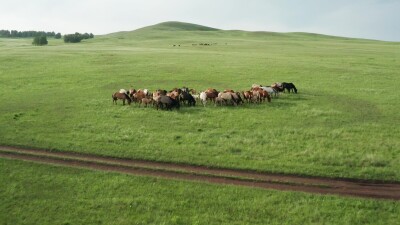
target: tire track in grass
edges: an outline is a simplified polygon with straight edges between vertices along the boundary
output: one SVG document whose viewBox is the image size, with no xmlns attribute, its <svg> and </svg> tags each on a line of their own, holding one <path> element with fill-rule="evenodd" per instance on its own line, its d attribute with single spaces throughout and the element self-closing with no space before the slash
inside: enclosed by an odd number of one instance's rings
<svg viewBox="0 0 400 225">
<path fill-rule="evenodd" d="M 114 172 L 144 176 L 158 177 L 167 179 L 184 180 L 212 183 L 244 186 L 287 191 L 296 191 L 321 194 L 329 194 L 361 197 L 400 200 L 400 183 L 395 182 L 349 179 L 314 177 L 276 174 L 270 173 L 247 170 L 208 167 L 185 164 L 150 161 L 120 158 L 70 152 L 62 152 L 4 146 L 0 146 L 0 157 L 4 158 L 21 160 L 47 164 Z"/>
</svg>

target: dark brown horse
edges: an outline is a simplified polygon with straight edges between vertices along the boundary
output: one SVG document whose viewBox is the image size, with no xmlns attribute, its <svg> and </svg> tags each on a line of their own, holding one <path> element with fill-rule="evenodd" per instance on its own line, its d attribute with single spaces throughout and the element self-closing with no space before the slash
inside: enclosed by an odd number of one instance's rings
<svg viewBox="0 0 400 225">
<path fill-rule="evenodd" d="M 122 100 L 123 104 L 124 105 L 125 105 L 125 101 L 127 101 L 129 105 L 131 104 L 132 100 L 128 95 L 129 94 L 117 92 L 112 95 L 113 103 L 117 104 L 117 100 Z"/>
</svg>

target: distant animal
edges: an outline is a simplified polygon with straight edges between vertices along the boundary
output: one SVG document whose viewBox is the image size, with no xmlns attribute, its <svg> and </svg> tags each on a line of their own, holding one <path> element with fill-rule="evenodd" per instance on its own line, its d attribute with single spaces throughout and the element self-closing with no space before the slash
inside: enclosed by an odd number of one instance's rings
<svg viewBox="0 0 400 225">
<path fill-rule="evenodd" d="M 239 104 L 243 104 L 244 102 L 241 96 L 240 92 L 235 92 L 237 93 L 231 93 L 234 101 L 239 105 Z"/>
<path fill-rule="evenodd" d="M 271 86 L 272 88 L 279 92 L 283 92 L 284 90 L 283 85 L 282 87 L 282 83 L 276 82 L 278 83 L 273 83 Z"/>
<path fill-rule="evenodd" d="M 128 91 L 124 90 L 126 89 L 121 89 L 120 88 L 119 93 L 123 93 L 128 94 Z"/>
<path fill-rule="evenodd" d="M 248 103 L 250 103 L 253 96 L 253 93 L 250 91 L 245 91 L 241 94 L 243 94 L 244 98 L 247 102 Z"/>
<path fill-rule="evenodd" d="M 132 88 L 128 91 L 128 95 L 132 98 L 133 96 L 136 92 L 136 90 Z"/>
<path fill-rule="evenodd" d="M 142 103 L 145 107 L 148 107 L 148 105 L 152 104 L 154 100 L 149 98 L 143 98 L 139 104 L 139 108 L 140 107 Z"/>
<path fill-rule="evenodd" d="M 297 90 L 294 84 L 292 83 L 290 83 L 282 82 L 282 86 L 284 90 L 284 93 L 286 89 L 290 94 L 291 90 L 293 93 L 297 93 Z"/>
<path fill-rule="evenodd" d="M 271 87 L 261 87 L 262 89 L 268 92 L 271 97 L 274 96 L 274 97 L 278 97 L 279 93 L 277 90 Z"/>
<path fill-rule="evenodd" d="M 220 98 L 224 100 L 227 104 L 234 105 L 235 105 L 236 107 L 237 103 L 232 95 L 233 94 L 228 92 L 226 93 L 220 93 L 218 94 L 218 98 Z"/>
<path fill-rule="evenodd" d="M 189 92 L 193 95 L 197 94 L 197 91 L 194 89 L 190 89 Z"/>
<path fill-rule="evenodd" d="M 187 103 L 187 105 L 191 106 L 195 106 L 196 102 L 196 101 L 192 95 L 188 92 L 186 91 L 184 91 L 180 94 L 179 99 L 183 104 Z"/>
<path fill-rule="evenodd" d="M 205 91 L 205 92 L 207 96 L 207 100 L 211 100 L 211 101 L 215 102 L 215 98 L 218 97 L 219 92 L 216 89 L 210 88 Z"/>
<path fill-rule="evenodd" d="M 250 101 L 254 103 L 261 103 L 261 96 L 259 92 L 260 91 L 254 90 L 252 92 L 252 96 Z"/>
<path fill-rule="evenodd" d="M 172 110 L 172 108 L 176 108 L 179 109 L 180 107 L 179 101 L 176 100 L 168 96 L 160 96 L 158 100 L 157 101 L 156 105 L 157 111 L 159 108 L 168 110 Z"/>
<path fill-rule="evenodd" d="M 149 96 L 150 95 L 150 91 L 148 89 L 144 89 L 143 92 L 146 96 Z"/>
<path fill-rule="evenodd" d="M 143 90 L 139 89 L 135 94 L 133 94 L 134 99 L 138 102 L 140 103 L 143 98 L 146 98 L 146 95 Z"/>
<path fill-rule="evenodd" d="M 215 106 L 219 106 L 217 105 L 222 106 L 224 104 L 226 104 L 226 101 L 222 98 L 219 97 L 215 98 Z"/>
<path fill-rule="evenodd" d="M 117 92 L 112 95 L 113 103 L 113 104 L 117 104 L 117 100 L 122 100 L 123 104 L 124 105 L 125 105 L 125 101 L 127 101 L 130 106 L 132 100 L 127 93 L 123 93 Z"/>
<path fill-rule="evenodd" d="M 222 92 L 224 93 L 229 93 L 227 92 L 232 93 L 233 93 L 235 92 L 231 89 L 227 89 Z"/>
<path fill-rule="evenodd" d="M 167 93 L 167 97 L 168 96 L 178 101 L 180 100 L 180 96 L 179 98 L 180 94 L 180 91 L 174 90 L 170 91 L 172 92 Z"/>
<path fill-rule="evenodd" d="M 207 93 L 205 92 L 201 92 L 199 96 L 200 99 L 204 107 L 206 106 L 207 100 Z"/>
<path fill-rule="evenodd" d="M 200 94 L 192 94 L 192 95 L 196 102 L 199 101 L 200 101 Z"/>
</svg>

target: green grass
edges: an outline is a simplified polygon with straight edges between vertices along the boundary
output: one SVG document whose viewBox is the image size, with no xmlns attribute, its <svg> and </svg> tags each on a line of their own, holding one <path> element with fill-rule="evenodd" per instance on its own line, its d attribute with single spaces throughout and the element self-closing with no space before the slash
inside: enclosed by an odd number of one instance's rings
<svg viewBox="0 0 400 225">
<path fill-rule="evenodd" d="M 0 144 L 92 153 L 114 156 L 189 163 L 266 171 L 335 177 L 343 177 L 400 181 L 400 125 L 399 107 L 400 44 L 396 43 L 334 37 L 313 34 L 229 31 L 201 31 L 186 24 L 168 24 L 138 30 L 134 32 L 121 32 L 86 40 L 79 44 L 65 44 L 60 40 L 49 39 L 49 45 L 42 47 L 31 46 L 31 39 L 0 39 Z M 169 89 L 185 86 L 201 90 L 211 87 L 221 90 L 228 88 L 247 91 L 253 83 L 270 84 L 277 81 L 294 82 L 300 91 L 297 95 L 285 94 L 271 103 L 256 106 L 230 107 L 184 108 L 178 112 L 157 111 L 153 109 L 140 109 L 135 106 L 112 106 L 111 94 L 121 88 Z M 212 46 L 192 46 L 193 43 L 218 43 Z M 178 43 L 182 47 L 172 47 Z"/>
<path fill-rule="evenodd" d="M 344 224 L 354 225 L 361 224 L 399 224 L 400 207 L 399 202 L 314 195 L 302 193 L 285 192 L 220 185 L 205 184 L 193 182 L 174 181 L 85 170 L 35 164 L 19 161 L 0 159 L 0 200 L 0 220 L 2 224 L 146 224 Z"/>
</svg>

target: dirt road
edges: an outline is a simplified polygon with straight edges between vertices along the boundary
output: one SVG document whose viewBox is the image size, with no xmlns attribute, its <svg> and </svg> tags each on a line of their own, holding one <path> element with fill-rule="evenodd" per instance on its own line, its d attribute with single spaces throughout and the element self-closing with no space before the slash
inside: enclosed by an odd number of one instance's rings
<svg viewBox="0 0 400 225">
<path fill-rule="evenodd" d="M 400 200 L 400 182 L 389 182 L 365 180 L 313 177 L 290 175 L 273 174 L 254 171 L 234 169 L 216 168 L 201 166 L 140 160 L 117 158 L 89 154 L 85 154 L 20 148 L 4 146 L 0 146 L 0 157 L 4 158 L 21 160 L 39 163 L 96 170 L 115 172 L 136 175 L 158 177 L 166 179 L 187 180 L 191 181 L 243 186 L 288 191 L 296 191 L 312 193 L 340 195 L 383 199 Z"/>
</svg>

